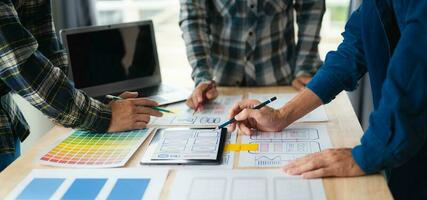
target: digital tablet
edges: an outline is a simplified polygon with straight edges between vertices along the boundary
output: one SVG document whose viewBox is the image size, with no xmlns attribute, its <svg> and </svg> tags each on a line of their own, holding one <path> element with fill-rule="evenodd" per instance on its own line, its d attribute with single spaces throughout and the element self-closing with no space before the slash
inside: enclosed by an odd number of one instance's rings
<svg viewBox="0 0 427 200">
<path fill-rule="evenodd" d="M 225 129 L 206 129 L 184 128 L 166 128 L 156 130 L 154 135 L 150 142 L 150 143 L 141 160 L 141 164 L 173 165 L 181 164 L 192 165 L 214 165 L 221 164 L 222 154 L 223 154 L 227 130 Z"/>
</svg>

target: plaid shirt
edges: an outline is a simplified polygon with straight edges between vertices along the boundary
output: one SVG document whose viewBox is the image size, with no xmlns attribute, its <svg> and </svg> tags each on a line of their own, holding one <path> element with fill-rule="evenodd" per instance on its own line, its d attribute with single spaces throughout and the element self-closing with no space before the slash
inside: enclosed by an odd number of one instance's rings
<svg viewBox="0 0 427 200">
<path fill-rule="evenodd" d="M 203 81 L 215 79 L 220 85 L 233 86 L 239 86 L 243 85 L 250 86 L 287 85 L 296 77 L 304 74 L 313 75 L 322 63 L 318 54 L 319 34 L 323 15 L 325 11 L 325 0 L 185 0 L 181 0 L 180 19 L 180 25 L 187 48 L 187 54 L 190 64 L 193 68 L 192 77 L 195 81 L 196 85 Z M 295 43 L 294 14 L 296 10 L 296 18 L 298 26 L 298 41 Z"/>
<path fill-rule="evenodd" d="M 11 94 L 15 93 L 21 96 L 45 114 L 64 126 L 97 131 L 104 131 L 108 128 L 111 116 L 111 111 L 107 106 L 89 97 L 80 91 L 75 89 L 65 75 L 67 67 L 67 59 L 56 37 L 53 25 L 50 0 L 0 0 L 0 93 L 1 97 L 0 112 L 0 153 L 10 153 L 14 151 L 16 137 L 24 140 L 29 133 L 28 126 L 19 110 L 13 101 Z"/>
</svg>

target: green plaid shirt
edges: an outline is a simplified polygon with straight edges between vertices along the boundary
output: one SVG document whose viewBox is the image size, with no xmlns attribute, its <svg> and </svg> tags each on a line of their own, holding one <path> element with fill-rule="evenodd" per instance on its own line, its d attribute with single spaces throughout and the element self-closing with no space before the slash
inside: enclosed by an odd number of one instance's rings
<svg viewBox="0 0 427 200">
<path fill-rule="evenodd" d="M 325 0 L 181 0 L 180 25 L 187 48 L 187 55 L 193 70 L 192 77 L 197 85 L 202 81 L 211 80 L 214 76 L 218 84 L 229 86 L 239 86 L 243 85 L 250 86 L 287 85 L 296 77 L 303 74 L 313 75 L 322 63 L 318 55 L 319 34 L 323 15 L 325 11 Z M 294 13 L 298 27 L 298 41 L 295 43 Z"/>
<path fill-rule="evenodd" d="M 12 93 L 20 95 L 38 109 L 58 123 L 68 127 L 97 131 L 104 131 L 108 128 L 111 116 L 111 111 L 107 106 L 89 97 L 81 91 L 75 89 L 65 75 L 67 67 L 67 59 L 56 37 L 53 24 L 50 0 L 0 0 L 0 102 L 0 153 L 9 153 L 14 151 L 16 137 L 24 140 L 29 133 L 27 123 L 11 97 Z"/>
</svg>

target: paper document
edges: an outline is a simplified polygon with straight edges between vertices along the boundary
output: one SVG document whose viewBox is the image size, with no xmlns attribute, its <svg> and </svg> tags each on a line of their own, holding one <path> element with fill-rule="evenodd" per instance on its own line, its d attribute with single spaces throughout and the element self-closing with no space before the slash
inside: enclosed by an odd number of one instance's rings
<svg viewBox="0 0 427 200">
<path fill-rule="evenodd" d="M 266 100 L 276 95 L 277 98 L 278 99 L 267 106 L 277 109 L 281 107 L 291 100 L 291 99 L 297 95 L 297 93 L 272 93 L 268 94 L 264 93 L 261 94 L 257 93 L 249 93 L 248 95 L 248 99 L 255 99 L 261 101 L 261 102 Z M 299 122 L 317 122 L 328 121 L 328 117 L 325 110 L 324 106 L 321 106 L 306 115 L 298 120 L 296 121 Z"/>
<path fill-rule="evenodd" d="M 169 200 L 230 200 L 285 200 L 289 199 L 296 200 L 326 200 L 326 197 L 321 179 L 305 180 L 299 177 L 288 176 L 277 170 L 179 170 L 177 173 L 169 194 Z"/>
<path fill-rule="evenodd" d="M 245 135 L 241 135 L 241 143 L 248 144 L 258 144 L 259 148 L 258 151 L 241 151 L 240 153 L 238 167 L 281 167 L 288 162 L 312 153 L 319 152 L 322 150 L 332 147 L 327 131 L 326 125 L 297 124 L 291 126 L 280 132 L 257 132 L 253 135 L 249 136 Z"/>
<path fill-rule="evenodd" d="M 116 133 L 97 133 L 82 131 L 74 131 L 66 138 L 48 152 L 40 157 L 40 161 L 42 164 L 47 165 L 63 167 L 84 168 L 99 168 L 120 167 L 125 165 L 126 163 L 148 136 L 151 130 L 147 129 L 141 129 L 143 130 L 138 130 Z"/>
<path fill-rule="evenodd" d="M 204 105 L 202 110 L 198 112 L 194 113 L 194 110 L 190 109 L 183 101 L 183 103 L 173 104 L 166 107 L 165 108 L 174 112 L 173 114 L 169 114 L 165 113 L 163 117 L 153 117 L 148 125 L 151 127 L 177 126 L 198 127 L 214 127 L 221 124 L 227 120 L 228 113 L 231 108 L 234 104 L 242 99 L 242 96 L 219 96 L 218 98 L 211 102 Z"/>
<path fill-rule="evenodd" d="M 33 170 L 9 195 L 7 199 L 97 199 L 101 200 L 105 199 L 114 200 L 128 199 L 151 200 L 159 199 L 162 189 L 168 174 L 168 169 L 162 169 L 106 169 L 102 170 L 88 169 L 73 170 L 69 169 L 63 170 L 52 169 L 48 170 Z"/>
</svg>

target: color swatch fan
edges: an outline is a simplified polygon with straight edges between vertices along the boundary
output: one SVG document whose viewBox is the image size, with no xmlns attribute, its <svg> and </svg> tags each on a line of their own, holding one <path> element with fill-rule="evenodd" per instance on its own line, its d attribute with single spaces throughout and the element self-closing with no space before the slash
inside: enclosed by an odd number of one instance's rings
<svg viewBox="0 0 427 200">
<path fill-rule="evenodd" d="M 47 165 L 64 167 L 87 168 L 100 168 L 119 167 L 124 166 L 129 159 L 148 136 L 150 132 L 147 128 L 142 130 L 138 130 L 126 132 L 114 133 L 95 133 L 83 131 L 74 131 L 64 140 L 40 158 L 41 163 Z"/>
</svg>

